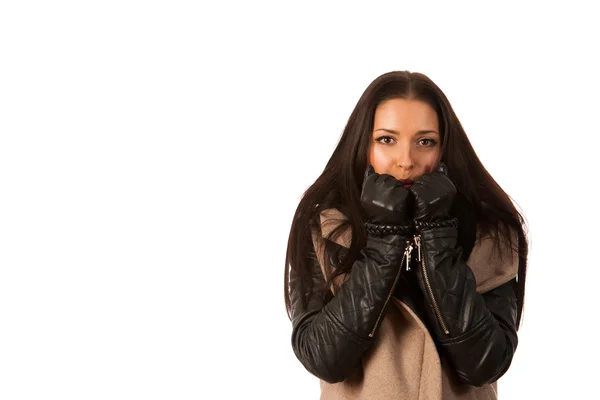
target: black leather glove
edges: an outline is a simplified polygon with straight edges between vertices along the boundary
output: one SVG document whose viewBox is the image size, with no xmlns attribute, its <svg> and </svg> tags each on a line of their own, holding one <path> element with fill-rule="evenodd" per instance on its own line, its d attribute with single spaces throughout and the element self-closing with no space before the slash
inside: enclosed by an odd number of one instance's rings
<svg viewBox="0 0 600 400">
<path fill-rule="evenodd" d="M 373 167 L 369 166 L 366 170 L 362 188 L 361 199 L 361 204 L 367 215 L 369 223 L 381 225 L 407 225 L 411 224 L 411 218 L 409 212 L 411 208 L 411 199 L 410 192 L 402 187 L 402 183 L 397 180 L 392 176 L 387 174 L 379 174 L 375 173 Z"/>
<path fill-rule="evenodd" d="M 450 217 L 450 209 L 457 191 L 455 186 L 445 173 L 445 164 L 441 164 L 437 171 L 423 175 L 411 186 L 410 190 L 414 196 L 415 206 L 415 213 L 414 218 L 415 222 L 432 222 L 449 219 Z"/>
<path fill-rule="evenodd" d="M 473 271 L 464 261 L 458 241 L 457 219 L 452 219 L 449 211 L 457 189 L 442 170 L 434 172 L 423 175 L 410 189 L 415 198 L 415 223 L 418 234 L 416 238 L 420 263 L 416 275 L 419 286 L 425 297 L 426 324 L 444 356 L 448 358 L 459 378 L 465 383 L 476 386 L 494 382 L 502 376 L 509 367 L 518 342 L 516 333 L 517 311 L 514 282 L 506 283 L 483 295 L 477 292 L 477 284 Z"/>
<path fill-rule="evenodd" d="M 297 290 L 297 279 L 307 279 L 297 275 L 293 268 L 290 272 L 290 286 L 291 314 L 293 325 L 292 340 L 293 350 L 306 369 L 319 378 L 331 383 L 342 381 L 356 372 L 362 364 L 365 353 L 373 344 L 377 330 L 384 318 L 386 310 L 400 276 L 402 263 L 406 260 L 411 220 L 408 213 L 410 195 L 393 176 L 376 174 L 370 166 L 366 171 L 361 196 L 361 203 L 373 227 L 366 226 L 367 240 L 359 258 L 354 262 L 343 283 L 330 301 L 326 302 L 322 292 L 323 274 L 315 251 L 310 276 L 313 280 L 309 293 Z"/>
</svg>

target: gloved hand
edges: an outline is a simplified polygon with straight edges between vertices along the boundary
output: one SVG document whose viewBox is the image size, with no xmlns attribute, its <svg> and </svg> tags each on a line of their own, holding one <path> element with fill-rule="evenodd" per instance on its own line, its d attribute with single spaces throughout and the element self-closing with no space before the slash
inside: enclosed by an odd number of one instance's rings
<svg viewBox="0 0 600 400">
<path fill-rule="evenodd" d="M 365 172 L 361 196 L 361 204 L 368 217 L 368 222 L 380 225 L 407 225 L 411 224 L 411 217 L 409 213 L 411 198 L 409 191 L 403 188 L 401 183 L 392 176 L 387 174 L 379 174 L 375 173 L 373 167 L 369 165 Z"/>
<path fill-rule="evenodd" d="M 435 172 L 427 173 L 421 176 L 409 189 L 414 197 L 415 203 L 415 209 L 414 218 L 415 222 L 433 222 L 443 220 L 450 218 L 450 209 L 457 191 L 455 186 L 446 174 L 446 168 L 444 164 L 440 164 L 440 166 Z"/>
</svg>

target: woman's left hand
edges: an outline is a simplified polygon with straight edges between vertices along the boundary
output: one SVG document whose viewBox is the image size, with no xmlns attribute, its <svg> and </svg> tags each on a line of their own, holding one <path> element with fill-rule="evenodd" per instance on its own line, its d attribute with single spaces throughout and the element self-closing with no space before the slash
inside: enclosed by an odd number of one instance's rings
<svg viewBox="0 0 600 400">
<path fill-rule="evenodd" d="M 449 212 L 457 191 L 455 186 L 449 178 L 439 168 L 437 171 L 425 174 L 418 179 L 410 188 L 415 200 L 415 212 L 414 220 L 421 222 L 430 222 L 448 219 L 450 216 Z"/>
</svg>

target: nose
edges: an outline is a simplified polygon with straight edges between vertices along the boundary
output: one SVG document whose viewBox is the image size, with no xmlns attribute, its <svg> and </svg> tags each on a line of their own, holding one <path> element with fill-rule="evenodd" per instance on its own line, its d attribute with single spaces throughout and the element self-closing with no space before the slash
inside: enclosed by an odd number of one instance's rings
<svg viewBox="0 0 600 400">
<path fill-rule="evenodd" d="M 396 165 L 400 168 L 407 171 L 411 170 L 414 166 L 414 162 L 411 151 L 410 146 L 400 146 L 396 155 Z"/>
</svg>

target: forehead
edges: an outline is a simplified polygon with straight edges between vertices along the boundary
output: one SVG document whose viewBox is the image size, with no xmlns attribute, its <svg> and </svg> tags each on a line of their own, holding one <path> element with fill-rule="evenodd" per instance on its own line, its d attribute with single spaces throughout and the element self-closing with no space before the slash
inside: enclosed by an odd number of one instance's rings
<svg viewBox="0 0 600 400">
<path fill-rule="evenodd" d="M 381 128 L 385 128 L 392 129 L 402 127 L 409 129 L 415 128 L 418 129 L 430 129 L 437 130 L 438 126 L 438 118 L 434 109 L 427 103 L 419 100 L 397 99 L 390 99 L 379 104 L 375 112 L 374 125 L 374 129 Z"/>
</svg>

